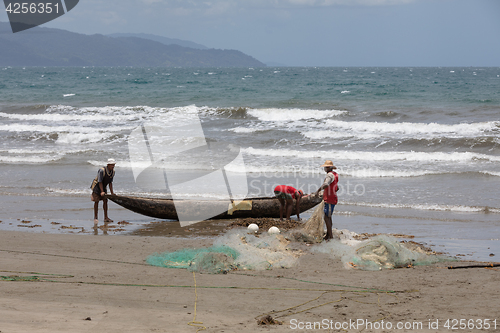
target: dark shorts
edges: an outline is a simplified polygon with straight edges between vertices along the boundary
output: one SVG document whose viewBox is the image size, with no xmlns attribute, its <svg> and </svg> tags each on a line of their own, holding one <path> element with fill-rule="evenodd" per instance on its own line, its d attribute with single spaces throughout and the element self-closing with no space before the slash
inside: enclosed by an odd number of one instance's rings
<svg viewBox="0 0 500 333">
<path fill-rule="evenodd" d="M 274 191 L 275 197 L 281 199 L 279 198 L 286 200 L 293 200 L 293 198 L 291 194 L 278 191 Z"/>
<path fill-rule="evenodd" d="M 324 203 L 324 213 L 326 217 L 331 217 L 333 213 L 335 206 L 335 204 Z"/>
<path fill-rule="evenodd" d="M 102 200 L 107 200 L 107 198 L 102 196 L 101 195 L 94 192 L 93 192 L 91 196 L 91 201 L 96 202 L 98 202 Z"/>
</svg>

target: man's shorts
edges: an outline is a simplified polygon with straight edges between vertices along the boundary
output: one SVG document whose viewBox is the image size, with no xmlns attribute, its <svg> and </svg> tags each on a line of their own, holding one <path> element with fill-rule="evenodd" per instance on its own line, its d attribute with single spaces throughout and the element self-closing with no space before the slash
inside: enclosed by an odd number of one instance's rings
<svg viewBox="0 0 500 333">
<path fill-rule="evenodd" d="M 274 191 L 275 196 L 278 198 L 280 198 L 286 200 L 293 200 L 293 198 L 291 194 L 278 191 Z"/>
<path fill-rule="evenodd" d="M 96 202 L 98 202 L 102 200 L 107 200 L 107 198 L 99 195 L 100 194 L 98 194 L 94 192 L 92 192 L 91 199 L 91 201 Z"/>
<path fill-rule="evenodd" d="M 333 213 L 335 206 L 335 204 L 324 203 L 324 213 L 326 217 L 331 217 Z"/>
</svg>

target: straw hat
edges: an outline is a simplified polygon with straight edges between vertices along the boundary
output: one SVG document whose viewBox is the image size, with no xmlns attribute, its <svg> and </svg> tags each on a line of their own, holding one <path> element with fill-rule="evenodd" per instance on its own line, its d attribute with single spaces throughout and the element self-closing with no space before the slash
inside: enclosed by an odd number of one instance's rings
<svg viewBox="0 0 500 333">
<path fill-rule="evenodd" d="M 336 166 L 334 166 L 332 161 L 330 160 L 326 160 L 324 164 L 320 166 L 323 167 L 330 167 L 334 169 L 337 169 Z"/>
<path fill-rule="evenodd" d="M 114 159 L 110 158 L 109 160 L 108 158 L 107 165 L 111 165 L 109 164 L 114 165 L 116 164 L 116 163 Z"/>
</svg>

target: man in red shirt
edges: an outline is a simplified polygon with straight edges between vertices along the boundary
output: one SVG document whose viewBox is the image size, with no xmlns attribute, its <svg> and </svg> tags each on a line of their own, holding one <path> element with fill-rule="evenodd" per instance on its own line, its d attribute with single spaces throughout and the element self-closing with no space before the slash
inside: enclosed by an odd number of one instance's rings
<svg viewBox="0 0 500 333">
<path fill-rule="evenodd" d="M 304 194 L 302 190 L 297 190 L 293 187 L 284 185 L 277 185 L 274 190 L 275 195 L 280 202 L 280 221 L 283 221 L 283 209 L 285 208 L 286 215 L 286 219 L 290 221 L 290 216 L 292 211 L 293 203 L 293 199 L 296 199 L 296 207 L 297 217 L 300 221 L 299 210 L 299 206 L 300 200 Z"/>
<path fill-rule="evenodd" d="M 337 173 L 332 170 L 336 169 L 331 160 L 327 160 L 322 166 L 327 174 L 323 184 L 319 188 L 316 192 L 317 196 L 321 190 L 324 190 L 323 196 L 324 204 L 324 218 L 327 229 L 327 233 L 324 239 L 328 240 L 333 238 L 332 229 L 332 218 L 331 218 L 334 208 L 338 201 L 337 194 L 338 189 L 339 191 L 338 182 L 339 178 Z"/>
</svg>

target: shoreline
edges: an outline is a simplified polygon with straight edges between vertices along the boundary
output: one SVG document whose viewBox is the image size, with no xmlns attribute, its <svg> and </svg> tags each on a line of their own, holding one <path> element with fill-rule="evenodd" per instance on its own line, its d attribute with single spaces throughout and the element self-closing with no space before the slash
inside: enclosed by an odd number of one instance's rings
<svg viewBox="0 0 500 333">
<path fill-rule="evenodd" d="M 440 330 L 447 319 L 496 319 L 500 327 L 497 309 L 499 269 L 486 269 L 482 268 L 449 270 L 446 263 L 378 271 L 346 270 L 341 262 L 321 253 L 308 253 L 299 258 L 297 265 L 291 268 L 260 271 L 236 271 L 225 274 L 209 274 L 193 273 L 183 269 L 165 268 L 145 265 L 144 260 L 150 254 L 190 247 L 210 246 L 214 239 L 149 237 L 124 235 L 120 237 L 84 237 L 68 234 L 39 234 L 4 230 L 0 235 L 0 262 L 3 276 L 32 276 L 40 272 L 39 281 L 0 281 L 0 314 L 3 332 L 121 332 L 126 331 L 193 332 L 197 329 L 187 324 L 192 321 L 202 322 L 206 332 L 248 332 L 269 331 L 267 327 L 257 325 L 257 319 L 267 314 L 284 324 L 271 327 L 273 332 L 290 332 L 294 323 L 318 322 L 326 319 L 336 322 L 364 319 L 373 323 L 383 320 L 387 323 L 407 322 L 422 323 L 424 331 L 437 331 L 425 327 L 439 319 Z M 195 280 L 196 284 L 196 320 L 193 320 L 195 300 Z M 454 266 L 471 264 L 465 262 L 454 262 Z M 401 332 L 417 332 L 413 328 Z M 364 332 L 380 331 L 365 328 Z M 346 329 L 358 333 L 361 329 Z"/>
<path fill-rule="evenodd" d="M 68 234 L 104 236 L 121 236 L 132 235 L 144 237 L 189 238 L 212 238 L 222 234 L 234 220 L 212 220 L 201 222 L 185 227 L 181 227 L 178 222 L 151 218 L 133 213 L 124 209 L 113 207 L 109 213 L 115 222 L 106 225 L 101 221 L 98 229 L 94 229 L 92 219 L 83 219 L 92 209 L 80 209 L 77 213 L 65 218 L 51 219 L 46 218 L 24 219 L 20 218 L 12 219 L 7 219 L 0 217 L 0 232 L 7 231 L 15 231 L 38 234 Z M 403 216 L 378 216 L 345 214 L 339 210 L 334 217 L 334 228 L 341 230 L 347 230 L 360 234 L 385 234 L 390 235 L 399 234 L 412 236 L 403 239 L 415 241 L 440 253 L 466 260 L 485 262 L 494 261 L 500 256 L 500 240 L 481 237 L 474 239 L 474 237 L 464 238 L 460 235 L 453 235 L 447 220 L 421 219 L 417 220 Z M 462 234 L 475 231 L 476 226 L 461 222 L 453 222 L 458 224 Z M 302 216 L 304 222 L 310 217 L 310 211 Z M 481 227 L 479 222 L 475 224 Z"/>
<path fill-rule="evenodd" d="M 415 236 L 413 240 L 437 251 L 453 256 L 458 256 L 462 259 L 486 262 L 500 258 L 500 240 L 496 237 L 499 224 L 496 214 L 420 211 L 416 210 L 375 207 L 358 207 L 340 203 L 334 213 L 333 227 L 341 230 L 346 229 L 359 234 L 402 234 Z M 11 196 L 1 195 L 4 212 L 0 216 L 0 232 L 4 230 L 34 233 L 78 234 L 83 235 L 121 235 L 135 233 L 145 236 L 188 237 L 196 236 L 202 237 L 213 237 L 224 230 L 223 220 L 212 220 L 181 228 L 177 222 L 166 222 L 134 213 L 113 203 L 110 204 L 110 216 L 115 222 L 109 225 L 107 230 L 102 229 L 102 203 L 99 210 L 100 224 L 101 228 L 94 233 L 92 203 L 88 197 L 72 196 L 53 197 L 49 196 Z M 300 215 L 305 223 L 312 210 Z"/>
</svg>

